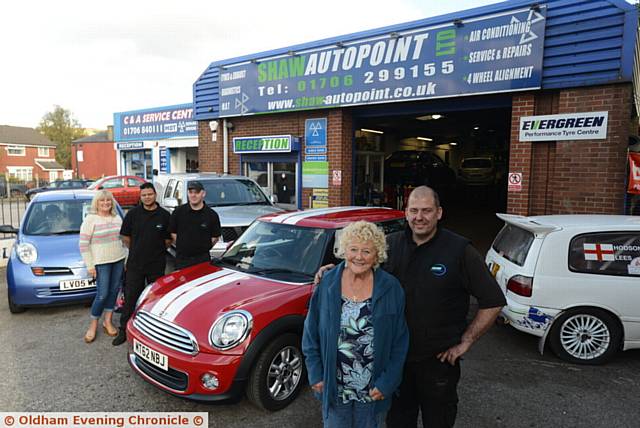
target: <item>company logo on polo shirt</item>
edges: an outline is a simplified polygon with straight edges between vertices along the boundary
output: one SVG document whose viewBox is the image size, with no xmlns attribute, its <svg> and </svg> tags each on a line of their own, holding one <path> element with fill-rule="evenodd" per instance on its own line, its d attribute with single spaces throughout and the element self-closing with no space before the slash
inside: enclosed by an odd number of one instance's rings
<svg viewBox="0 0 640 428">
<path fill-rule="evenodd" d="M 436 276 L 443 276 L 446 274 L 447 270 L 445 265 L 441 264 L 436 264 L 430 267 L 430 269 L 432 274 Z"/>
</svg>

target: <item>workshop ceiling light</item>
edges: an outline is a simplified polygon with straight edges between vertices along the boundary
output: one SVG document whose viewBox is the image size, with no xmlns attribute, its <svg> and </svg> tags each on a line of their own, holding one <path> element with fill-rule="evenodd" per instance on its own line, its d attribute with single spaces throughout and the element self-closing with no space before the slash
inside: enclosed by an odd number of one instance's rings
<svg viewBox="0 0 640 428">
<path fill-rule="evenodd" d="M 428 141 L 430 142 L 434 140 L 433 139 L 426 137 L 415 137 L 419 140 Z"/>
<path fill-rule="evenodd" d="M 382 131 L 369 129 L 363 128 L 361 128 L 360 131 L 365 132 L 379 134 L 383 134 L 384 132 Z"/>
<path fill-rule="evenodd" d="M 427 115 L 416 117 L 417 120 L 426 121 L 431 120 L 435 120 L 439 119 L 443 117 L 443 115 L 437 114 L 430 114 L 428 115 Z"/>
</svg>

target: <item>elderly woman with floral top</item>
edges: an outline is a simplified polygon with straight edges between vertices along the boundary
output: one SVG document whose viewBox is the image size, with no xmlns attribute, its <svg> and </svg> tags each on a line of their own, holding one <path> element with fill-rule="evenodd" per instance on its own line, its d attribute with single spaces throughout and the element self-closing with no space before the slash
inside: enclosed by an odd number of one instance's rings
<svg viewBox="0 0 640 428">
<path fill-rule="evenodd" d="M 122 283 L 126 250 L 120 238 L 120 231 L 122 220 L 116 210 L 116 203 L 112 194 L 105 190 L 99 190 L 92 200 L 90 212 L 84 219 L 80 230 L 79 249 L 89 274 L 96 280 L 96 295 L 91 308 L 91 321 L 89 327 L 84 336 L 84 341 L 89 344 L 95 340 L 100 317 L 104 314 L 103 328 L 106 334 L 113 337 L 118 334 L 118 329 L 112 324 L 112 315 L 119 288 Z"/>
<path fill-rule="evenodd" d="M 404 314 L 404 292 L 398 280 L 378 267 L 386 258 L 386 247 L 384 233 L 373 224 L 365 221 L 358 221 L 345 228 L 339 237 L 339 256 L 346 259 L 334 269 L 326 273 L 313 294 L 304 327 L 302 346 L 311 387 L 318 397 L 322 399 L 324 427 L 381 427 L 390 405 L 391 397 L 401 381 L 402 370 L 408 348 L 409 336 Z"/>
</svg>

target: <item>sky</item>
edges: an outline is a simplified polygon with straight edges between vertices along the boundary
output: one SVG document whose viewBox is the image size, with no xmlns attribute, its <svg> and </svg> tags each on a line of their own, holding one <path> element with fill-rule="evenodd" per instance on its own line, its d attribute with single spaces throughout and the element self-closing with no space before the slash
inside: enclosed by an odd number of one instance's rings
<svg viewBox="0 0 640 428">
<path fill-rule="evenodd" d="M 44 115 L 58 105 L 71 111 L 82 127 L 104 129 L 113 122 L 113 113 L 118 112 L 192 102 L 192 84 L 211 62 L 364 30 L 416 20 L 498 2 L 494 0 L 325 0 L 313 2 L 296 0 L 272 1 L 241 0 L 220 2 L 216 1 L 115 0 L 98 2 L 85 0 L 39 1 L 1 1 L 0 7 L 0 125 L 36 127 Z"/>
</svg>

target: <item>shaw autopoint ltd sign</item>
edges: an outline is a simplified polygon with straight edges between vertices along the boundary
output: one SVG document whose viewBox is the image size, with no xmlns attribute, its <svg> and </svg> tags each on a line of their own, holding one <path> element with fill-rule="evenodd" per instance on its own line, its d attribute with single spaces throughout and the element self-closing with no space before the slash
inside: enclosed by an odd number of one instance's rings
<svg viewBox="0 0 640 428">
<path fill-rule="evenodd" d="M 431 27 L 419 27 L 313 48 L 269 58 L 261 58 L 220 67 L 220 117 L 355 105 L 383 103 L 540 88 L 546 15 L 546 6 L 518 9 L 499 14 Z"/>
</svg>

